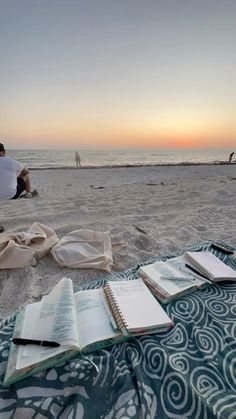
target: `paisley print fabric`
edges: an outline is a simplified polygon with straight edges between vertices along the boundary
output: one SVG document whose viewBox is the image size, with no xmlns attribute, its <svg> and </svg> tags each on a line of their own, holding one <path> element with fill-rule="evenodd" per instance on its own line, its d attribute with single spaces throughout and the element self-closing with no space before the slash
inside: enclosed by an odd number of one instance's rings
<svg viewBox="0 0 236 419">
<path fill-rule="evenodd" d="M 16 418 L 29 419 L 65 418 L 74 419 L 147 419 L 164 418 L 179 419 L 188 418 L 197 419 L 224 418 L 231 419 L 236 418 L 236 283 L 225 282 L 218 285 L 211 285 L 204 289 L 185 296 L 165 305 L 165 309 L 176 325 L 167 332 L 139 337 L 86 355 L 78 356 L 72 360 L 21 381 L 7 388 L 0 387 L 0 419 Z M 14 326 L 15 314 L 1 321 L 0 336 L 0 378 L 2 381 L 6 365 L 10 340 Z M 121 273 L 109 275 L 109 279 L 133 279 L 137 277 L 137 267 Z M 103 286 L 107 277 L 103 277 L 91 283 L 87 288 L 93 288 Z M 235 259 L 217 254 L 236 270 Z M 191 250 L 207 249 L 209 244 L 205 243 L 191 248 Z M 175 253 L 161 258 L 154 258 L 146 263 L 179 255 Z"/>
</svg>

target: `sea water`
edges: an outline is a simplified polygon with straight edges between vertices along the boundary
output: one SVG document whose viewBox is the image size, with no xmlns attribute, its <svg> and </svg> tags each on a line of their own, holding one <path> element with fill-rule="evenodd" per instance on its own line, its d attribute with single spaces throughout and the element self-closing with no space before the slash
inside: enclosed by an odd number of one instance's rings
<svg viewBox="0 0 236 419">
<path fill-rule="evenodd" d="M 209 163 L 211 164 L 223 162 L 227 162 L 231 149 L 189 149 L 185 150 L 163 149 L 137 149 L 103 150 L 79 150 L 82 167 L 97 167 L 134 166 L 157 165 L 203 163 Z M 47 150 L 41 149 L 13 150 L 7 150 L 8 156 L 20 161 L 23 165 L 33 169 L 54 168 L 70 168 L 75 167 L 75 162 L 74 155 L 76 150 L 69 149 L 61 150 Z"/>
</svg>

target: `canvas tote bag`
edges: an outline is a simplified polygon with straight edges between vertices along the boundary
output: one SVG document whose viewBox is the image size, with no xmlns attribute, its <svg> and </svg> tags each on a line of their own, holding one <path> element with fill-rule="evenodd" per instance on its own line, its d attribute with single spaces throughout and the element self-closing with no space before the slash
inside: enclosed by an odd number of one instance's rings
<svg viewBox="0 0 236 419">
<path fill-rule="evenodd" d="M 7 232 L 0 235 L 0 269 L 5 269 L 22 268 L 30 265 L 34 267 L 37 263 L 38 259 L 47 254 L 50 250 L 58 241 L 56 233 L 49 227 L 40 223 L 35 222 L 27 231 L 17 232 Z"/>
<path fill-rule="evenodd" d="M 72 268 L 89 268 L 100 269 L 109 272 L 111 271 L 111 267 L 113 263 L 112 254 L 112 247 L 109 232 L 102 232 L 85 229 L 81 229 L 70 232 L 66 235 L 51 249 L 51 253 L 56 262 L 61 266 Z"/>
</svg>

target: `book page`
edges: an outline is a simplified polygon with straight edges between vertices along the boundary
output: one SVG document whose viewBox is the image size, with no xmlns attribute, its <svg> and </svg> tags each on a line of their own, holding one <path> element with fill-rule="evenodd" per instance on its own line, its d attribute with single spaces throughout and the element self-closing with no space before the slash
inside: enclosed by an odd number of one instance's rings
<svg viewBox="0 0 236 419">
<path fill-rule="evenodd" d="M 194 278 L 191 277 L 188 272 L 183 269 L 180 269 L 180 263 L 171 263 L 171 259 L 167 261 L 159 261 L 149 265 L 143 266 L 140 269 L 140 273 L 145 275 L 153 281 L 161 291 L 164 291 L 163 295 L 171 296 L 181 292 L 196 285 Z"/>
<path fill-rule="evenodd" d="M 190 284 L 198 286 L 196 287 L 201 287 L 202 285 L 206 285 L 210 283 L 211 283 L 208 279 L 201 277 L 203 276 L 198 275 L 198 273 L 193 271 L 186 266 L 187 263 L 188 265 L 188 261 L 184 255 L 180 255 L 180 256 L 173 258 L 168 259 L 166 262 L 169 266 L 173 267 L 179 271 L 186 279 L 189 283 Z"/>
<path fill-rule="evenodd" d="M 78 329 L 80 348 L 83 349 L 89 345 L 109 339 L 113 339 L 121 335 L 117 328 L 112 315 L 105 301 L 102 288 L 98 289 L 80 291 L 74 294 L 77 317 Z"/>
<path fill-rule="evenodd" d="M 171 320 L 159 303 L 154 297 L 140 278 L 136 280 L 126 281 L 109 281 L 108 286 L 112 293 L 112 295 L 121 314 L 125 322 L 126 329 L 132 332 L 141 333 L 145 331 L 145 329 L 149 329 L 172 325 Z"/>
<path fill-rule="evenodd" d="M 60 343 L 60 347 L 56 348 L 52 348 L 35 345 L 20 345 L 16 368 L 21 368 L 46 359 L 53 355 L 58 354 L 64 351 L 68 348 L 78 347 L 77 321 L 73 293 L 73 288 L 72 281 L 68 278 L 63 278 L 51 292 L 51 293 L 43 297 L 41 302 L 32 304 L 26 306 L 23 326 L 22 328 L 21 337 L 30 339 L 54 341 Z"/>
</svg>

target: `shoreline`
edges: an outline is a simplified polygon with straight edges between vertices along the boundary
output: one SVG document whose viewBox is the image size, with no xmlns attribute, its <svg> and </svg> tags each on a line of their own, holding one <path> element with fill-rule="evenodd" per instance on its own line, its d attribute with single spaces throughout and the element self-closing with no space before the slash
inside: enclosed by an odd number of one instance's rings
<svg viewBox="0 0 236 419">
<path fill-rule="evenodd" d="M 202 166 L 215 166 L 220 165 L 220 166 L 224 165 L 228 166 L 236 164 L 236 161 L 230 162 L 232 163 L 221 161 L 215 161 L 213 162 L 191 162 L 169 163 L 146 164 L 121 164 L 111 165 L 89 166 L 83 166 L 79 167 L 69 166 L 57 166 L 51 167 L 53 166 L 39 167 L 32 167 L 28 166 L 29 171 L 30 170 L 80 170 L 85 169 L 89 170 L 94 169 L 107 169 L 112 168 L 110 169 L 119 168 L 130 168 L 149 167 L 153 168 L 154 167 L 169 167 Z"/>
</svg>

